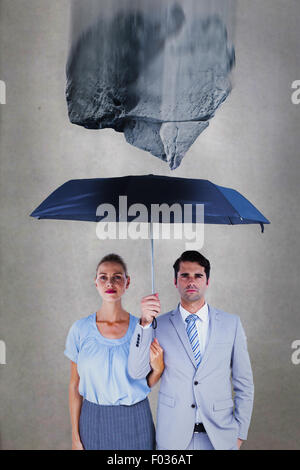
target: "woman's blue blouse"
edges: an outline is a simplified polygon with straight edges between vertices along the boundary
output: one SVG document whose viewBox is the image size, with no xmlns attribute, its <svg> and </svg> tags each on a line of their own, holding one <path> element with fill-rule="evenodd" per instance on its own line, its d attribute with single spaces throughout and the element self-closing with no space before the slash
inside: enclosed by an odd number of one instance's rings
<svg viewBox="0 0 300 470">
<path fill-rule="evenodd" d="M 130 342 L 132 335 L 139 320 L 138 318 L 130 314 L 129 326 L 125 335 L 118 339 L 110 339 L 102 336 L 97 327 L 96 320 L 96 312 L 75 322 L 70 329 L 66 341 L 66 345 L 64 353 L 70 360 L 77 364 L 77 370 L 80 378 L 79 387 L 79 393 L 87 400 L 94 403 L 104 405 L 131 405 L 144 400 L 150 391 L 146 379 L 132 379 L 128 373 L 128 358 Z"/>
</svg>

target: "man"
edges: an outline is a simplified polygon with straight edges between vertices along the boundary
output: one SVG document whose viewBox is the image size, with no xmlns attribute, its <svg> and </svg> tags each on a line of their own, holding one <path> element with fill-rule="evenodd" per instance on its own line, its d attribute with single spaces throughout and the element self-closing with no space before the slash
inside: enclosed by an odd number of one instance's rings
<svg viewBox="0 0 300 470">
<path fill-rule="evenodd" d="M 247 437 L 252 412 L 254 391 L 252 371 L 247 348 L 246 337 L 239 317 L 216 309 L 206 303 L 205 294 L 209 285 L 210 265 L 209 261 L 197 251 L 185 251 L 173 265 L 175 277 L 174 282 L 180 296 L 180 303 L 177 308 L 157 318 L 157 330 L 150 327 L 153 320 L 160 312 L 160 302 L 157 294 L 147 296 L 142 299 L 142 315 L 131 340 L 128 366 L 130 375 L 137 379 L 144 377 L 151 371 L 149 363 L 149 350 L 154 335 L 157 339 L 157 346 L 163 348 L 165 367 L 162 375 L 158 401 L 156 439 L 158 449 L 197 449 L 236 450 Z M 234 392 L 234 401 L 232 397 L 232 387 Z"/>
</svg>

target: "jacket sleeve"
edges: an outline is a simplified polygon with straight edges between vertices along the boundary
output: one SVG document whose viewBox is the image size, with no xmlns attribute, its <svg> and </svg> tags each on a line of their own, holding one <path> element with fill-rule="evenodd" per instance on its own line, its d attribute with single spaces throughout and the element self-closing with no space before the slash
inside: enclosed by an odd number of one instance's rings
<svg viewBox="0 0 300 470">
<path fill-rule="evenodd" d="M 153 338 L 153 329 L 151 326 L 148 328 L 143 328 L 138 322 L 132 336 L 129 350 L 128 365 L 128 371 L 130 376 L 135 379 L 142 379 L 146 377 L 151 370 L 150 363 L 150 346 L 152 342 Z"/>
<path fill-rule="evenodd" d="M 237 327 L 232 356 L 232 382 L 234 393 L 235 413 L 235 417 L 239 424 L 239 433 L 238 437 L 243 440 L 246 440 L 250 423 L 252 413 L 254 396 L 254 390 L 253 377 L 250 360 L 247 348 L 247 339 L 239 317 L 238 318 Z"/>
</svg>

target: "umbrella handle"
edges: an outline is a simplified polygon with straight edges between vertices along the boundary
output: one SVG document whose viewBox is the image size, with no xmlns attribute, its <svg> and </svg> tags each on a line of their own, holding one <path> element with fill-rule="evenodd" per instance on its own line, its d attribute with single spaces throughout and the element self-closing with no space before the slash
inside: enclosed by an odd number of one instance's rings
<svg viewBox="0 0 300 470">
<path fill-rule="evenodd" d="M 155 292 L 154 279 L 154 259 L 153 240 L 153 226 L 151 221 L 150 223 L 150 227 L 151 245 L 151 271 L 152 289 L 152 294 L 156 293 Z M 153 329 L 156 329 L 157 327 L 157 321 L 155 317 L 153 317 L 152 325 Z"/>
</svg>

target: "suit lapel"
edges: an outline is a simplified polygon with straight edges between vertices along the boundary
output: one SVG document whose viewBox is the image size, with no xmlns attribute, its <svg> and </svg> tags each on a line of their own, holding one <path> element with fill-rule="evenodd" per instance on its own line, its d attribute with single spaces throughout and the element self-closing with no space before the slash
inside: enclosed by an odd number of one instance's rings
<svg viewBox="0 0 300 470">
<path fill-rule="evenodd" d="M 209 305 L 208 304 L 208 309 L 210 325 L 209 330 L 209 335 L 206 347 L 200 364 L 197 370 L 197 372 L 202 370 L 203 367 L 207 361 L 210 354 L 213 349 L 214 344 L 219 324 L 219 317 L 218 312 L 214 308 Z"/>
<path fill-rule="evenodd" d="M 176 309 L 172 312 L 170 316 L 170 320 L 176 330 L 177 334 L 195 368 L 197 368 L 196 362 L 186 330 L 185 326 L 183 322 L 181 314 L 179 308 L 179 303 Z"/>
<path fill-rule="evenodd" d="M 205 350 L 200 364 L 198 368 L 197 367 L 194 355 L 191 346 L 181 314 L 179 308 L 179 303 L 177 307 L 170 315 L 170 320 L 176 330 L 177 334 L 194 366 L 197 370 L 197 372 L 201 371 L 203 367 L 207 361 L 210 354 L 213 349 L 214 344 L 219 324 L 219 316 L 217 310 L 212 307 L 208 304 L 208 309 L 210 325 L 208 334 L 209 334 Z"/>
</svg>

